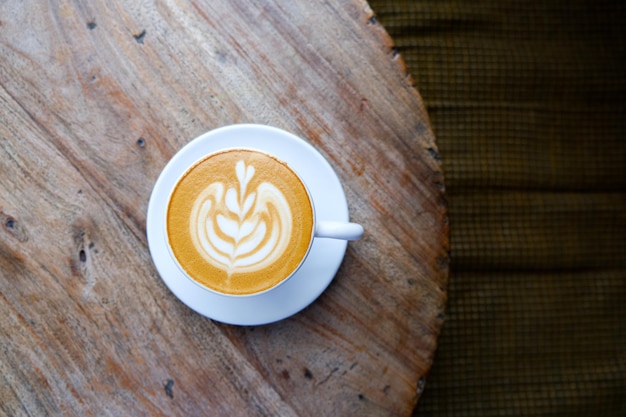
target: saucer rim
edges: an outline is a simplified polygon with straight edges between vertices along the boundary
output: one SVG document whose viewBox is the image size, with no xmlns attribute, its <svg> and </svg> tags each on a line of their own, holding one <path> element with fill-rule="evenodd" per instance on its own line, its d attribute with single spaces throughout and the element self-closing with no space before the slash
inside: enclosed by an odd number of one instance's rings
<svg viewBox="0 0 626 417">
<path fill-rule="evenodd" d="M 167 239 L 165 231 L 165 205 L 158 203 L 167 200 L 180 175 L 194 163 L 210 153 L 220 149 L 247 147 L 271 154 L 286 162 L 305 182 L 310 191 L 317 220 L 322 220 L 348 221 L 349 217 L 346 196 L 336 173 L 328 161 L 309 143 L 295 135 L 275 127 L 253 124 L 237 124 L 223 127 L 206 132 L 186 144 L 168 162 L 160 174 L 152 191 L 148 206 L 147 231 L 149 250 L 160 277 L 176 297 L 194 311 L 213 320 L 236 325 L 261 325 L 281 320 L 297 313 L 307 307 L 319 297 L 333 280 L 343 260 L 347 247 L 347 241 L 333 239 L 315 238 L 307 257 L 296 272 L 288 279 L 269 291 L 244 297 L 223 295 L 199 286 L 184 274 L 167 249 Z"/>
</svg>

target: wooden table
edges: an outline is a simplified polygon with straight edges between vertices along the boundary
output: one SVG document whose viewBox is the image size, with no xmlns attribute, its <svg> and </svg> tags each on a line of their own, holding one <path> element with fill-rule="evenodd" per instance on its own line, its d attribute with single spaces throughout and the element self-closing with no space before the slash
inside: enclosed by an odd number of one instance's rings
<svg viewBox="0 0 626 417">
<path fill-rule="evenodd" d="M 242 416 L 409 416 L 424 388 L 443 318 L 448 270 L 448 228 L 440 162 L 424 106 L 391 41 L 364 0 L 296 1 L 76 1 L 8 1 L 0 3 L 0 385 L 0 415 L 118 416 L 123 415 Z M 241 122 L 272 124 L 306 138 L 329 159 L 344 184 L 353 220 L 366 226 L 366 237 L 350 244 L 343 265 L 328 290 L 308 308 L 291 318 L 266 326 L 240 327 L 216 323 L 188 309 L 166 287 L 153 266 L 146 241 L 146 211 L 151 189 L 162 168 L 177 150 L 197 135 L 220 126 Z"/>
</svg>

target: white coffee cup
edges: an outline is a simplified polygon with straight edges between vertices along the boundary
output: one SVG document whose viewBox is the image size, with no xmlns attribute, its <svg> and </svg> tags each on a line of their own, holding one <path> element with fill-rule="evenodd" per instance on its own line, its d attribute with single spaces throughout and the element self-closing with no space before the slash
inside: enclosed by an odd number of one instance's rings
<svg viewBox="0 0 626 417">
<path fill-rule="evenodd" d="M 321 205 L 325 207 L 322 214 L 318 213 L 316 199 L 324 199 L 311 168 L 309 161 L 315 158 L 315 164 L 329 164 L 311 145 L 302 145 L 303 140 L 279 129 L 260 125 L 232 125 L 208 132 L 190 143 L 176 154 L 161 173 L 150 201 L 148 216 L 148 236 L 153 258 L 166 254 L 171 258 L 160 263 L 175 264 L 180 273 L 177 279 L 182 276 L 198 287 L 223 297 L 238 298 L 262 295 L 273 291 L 296 275 L 307 260 L 310 251 L 316 241 L 322 239 L 358 240 L 363 234 L 363 226 L 347 221 L 347 209 L 338 203 L 338 217 L 328 210 L 330 205 L 327 200 Z M 245 245 L 233 241 L 241 233 L 223 230 L 219 240 L 215 229 L 237 222 L 237 217 L 229 213 L 226 195 L 234 195 L 243 188 L 240 184 L 229 188 L 227 180 L 217 180 L 223 177 L 220 172 L 228 171 L 233 178 L 242 173 L 237 169 L 252 171 L 251 179 L 262 172 L 264 164 L 254 167 L 254 163 L 239 161 L 243 168 L 237 166 L 235 161 L 222 170 L 214 167 L 202 173 L 198 170 L 204 166 L 209 167 L 213 159 L 219 157 L 228 162 L 230 155 L 238 152 L 264 155 L 285 166 L 301 183 L 311 205 L 311 227 L 305 249 L 300 251 L 295 262 L 276 279 L 268 280 L 269 271 L 280 270 L 282 255 L 274 256 L 273 265 L 277 265 L 276 269 L 265 268 L 258 279 L 269 281 L 258 287 L 250 286 L 242 290 L 244 280 L 254 282 L 254 271 L 248 271 L 248 258 L 237 264 L 241 259 L 232 254 Z M 175 201 L 190 201 L 210 188 L 223 191 L 208 191 L 210 202 L 204 205 L 211 207 L 221 206 L 223 211 L 208 215 L 206 210 L 201 222 L 196 222 L 199 226 L 190 226 L 193 222 L 183 224 L 178 221 L 194 211 L 182 203 L 176 206 Z M 195 236 L 188 239 L 196 250 L 195 256 L 189 244 L 178 244 L 173 236 L 184 236 L 190 229 Z M 230 280 L 228 285 L 215 283 L 221 266 L 227 277 L 221 281 Z M 153 234 L 159 234 L 166 242 L 154 243 Z M 171 288 L 176 287 L 172 280 L 166 279 L 155 259 L 161 274 Z M 260 188 L 249 193 L 250 198 L 261 194 Z M 247 227 L 240 218 L 239 231 Z M 291 192 L 282 191 L 286 202 Z M 255 209 L 258 203 L 248 203 L 248 211 L 254 205 Z M 289 254 L 290 250 L 288 244 L 282 253 Z M 272 183 L 273 179 L 269 176 L 263 183 Z M 181 191 L 186 181 L 192 185 Z M 318 190 L 314 193 L 309 192 L 312 186 Z M 196 209 L 194 220 L 202 209 Z M 269 221 L 264 230 L 271 230 Z M 231 208 L 238 205 L 231 200 Z M 203 247 L 197 241 L 208 243 Z M 217 243 L 212 245 L 211 239 L 215 239 Z M 229 237 L 233 245 L 228 246 Z M 203 206 L 200 201 L 195 207 Z M 324 262 L 323 258 L 314 262 Z M 237 279 L 239 284 L 232 286 Z M 237 243 L 239 248 L 232 249 Z M 298 146 L 291 146 L 299 141 Z M 150 232 L 156 228 L 158 232 Z"/>
</svg>

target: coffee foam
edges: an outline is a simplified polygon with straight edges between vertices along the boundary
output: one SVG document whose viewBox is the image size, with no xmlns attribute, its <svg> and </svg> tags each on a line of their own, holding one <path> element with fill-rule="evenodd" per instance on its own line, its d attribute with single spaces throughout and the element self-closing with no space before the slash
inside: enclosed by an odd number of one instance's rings
<svg viewBox="0 0 626 417">
<path fill-rule="evenodd" d="M 220 152 L 208 156 L 189 169 L 178 182 L 170 199 L 167 216 L 167 230 L 170 247 L 179 264 L 192 279 L 209 288 L 227 294 L 252 294 L 271 288 L 285 279 L 299 266 L 307 252 L 313 233 L 313 209 L 306 189 L 298 177 L 286 164 L 267 154 L 257 151 L 245 149 L 234 149 Z"/>
</svg>

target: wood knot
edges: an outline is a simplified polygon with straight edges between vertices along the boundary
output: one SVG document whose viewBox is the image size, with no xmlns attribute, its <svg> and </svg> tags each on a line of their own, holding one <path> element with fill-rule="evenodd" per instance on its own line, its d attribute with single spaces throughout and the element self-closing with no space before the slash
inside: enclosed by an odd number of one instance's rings
<svg viewBox="0 0 626 417">
<path fill-rule="evenodd" d="M 174 384 L 174 380 L 169 378 L 164 386 L 164 390 L 167 396 L 172 399 L 174 398 L 173 389 Z"/>
<path fill-rule="evenodd" d="M 146 35 L 146 30 L 142 30 L 140 33 L 133 35 L 133 36 L 137 43 L 142 44 L 144 43 L 144 39 Z"/>
<path fill-rule="evenodd" d="M 22 225 L 16 218 L 1 211 L 0 212 L 0 221 L 6 231 L 15 238 L 22 243 L 29 241 L 29 236 L 26 230 Z"/>
<path fill-rule="evenodd" d="M 441 159 L 438 153 L 434 148 L 431 147 L 427 149 L 427 150 L 430 155 L 436 162 L 440 162 L 441 160 Z"/>
</svg>

